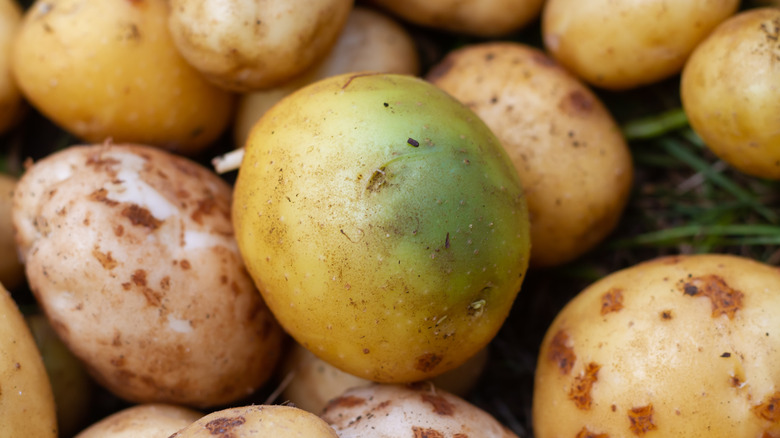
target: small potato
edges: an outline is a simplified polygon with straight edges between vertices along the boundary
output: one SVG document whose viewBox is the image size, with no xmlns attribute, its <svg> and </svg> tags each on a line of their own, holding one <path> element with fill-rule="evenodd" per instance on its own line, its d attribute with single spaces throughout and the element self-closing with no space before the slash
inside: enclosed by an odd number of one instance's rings
<svg viewBox="0 0 780 438">
<path fill-rule="evenodd" d="M 4 437 L 24 437 L 57 438 L 58 432 L 54 400 L 51 385 L 38 349 L 23 316 L 7 290 L 0 283 L 0 434 Z"/>
<path fill-rule="evenodd" d="M 85 362 L 94 378 L 120 397 L 133 402 L 160 402 L 202 407 L 227 403 L 249 395 L 269 378 L 281 351 L 282 333 L 246 271 L 235 242 L 230 217 L 231 187 L 212 172 L 182 157 L 145 145 L 105 145 L 72 146 L 36 162 L 22 177 L 15 192 L 13 216 L 17 242 L 26 263 L 26 273 L 31 288 L 55 330 L 75 355 Z"/>
<path fill-rule="evenodd" d="M 767 438 L 780 436 L 780 274 L 778 268 L 738 256 L 707 254 L 659 258 L 615 272 L 586 288 L 563 308 L 546 332 L 538 358 L 533 399 L 533 423 L 536 438 L 579 437 L 654 437 Z"/>
<path fill-rule="evenodd" d="M 495 37 L 507 35 L 522 28 L 537 18 L 542 8 L 544 0 L 371 0 L 371 3 L 378 5 L 409 22 L 436 29 L 477 36 L 488 37 Z"/>
<path fill-rule="evenodd" d="M 143 404 L 129 407 L 113 414 L 95 423 L 75 436 L 77 438 L 165 438 L 198 420 L 203 414 L 197 411 L 180 406 L 161 404 Z"/>
<path fill-rule="evenodd" d="M 335 44 L 324 59 L 310 68 L 303 74 L 277 87 L 244 94 L 239 101 L 234 128 L 234 137 L 238 146 L 243 146 L 253 125 L 268 109 L 285 96 L 308 84 L 327 77 L 350 72 L 369 71 L 415 75 L 419 74 L 420 63 L 416 45 L 410 34 L 398 22 L 386 15 L 365 7 L 355 6 L 350 13 L 345 25 Z"/>
<path fill-rule="evenodd" d="M 316 415 L 296 407 L 280 405 L 256 405 L 230 408 L 208 414 L 189 426 L 170 436 L 169 438 L 260 438 L 273 437 L 296 438 L 338 438 L 336 432 L 324 421 Z"/>
<path fill-rule="evenodd" d="M 452 52 L 429 72 L 425 78 L 463 102 L 478 114 L 498 137 L 511 159 L 523 182 L 531 223 L 531 266 L 544 267 L 559 265 L 577 258 L 601 242 L 617 225 L 628 200 L 633 180 L 633 166 L 629 149 L 614 119 L 595 94 L 576 78 L 539 50 L 519 43 L 496 42 L 468 45 Z"/>
<path fill-rule="evenodd" d="M 340 438 L 457 437 L 504 438 L 518 438 L 515 434 L 486 412 L 462 399 L 428 383 L 421 383 L 412 385 L 397 385 L 381 384 L 352 388 L 330 402 L 321 415 L 337 432 Z"/>
<path fill-rule="evenodd" d="M 693 49 L 721 22 L 736 12 L 740 2 L 735 0 L 547 0 L 542 13 L 542 30 L 544 45 L 551 55 L 569 70 L 589 83 L 601 88 L 616 90 L 629 89 L 657 82 L 679 72 Z"/>
<path fill-rule="evenodd" d="M 0 284 L 11 290 L 15 288 L 24 282 L 24 268 L 19 258 L 15 244 L 12 217 L 12 207 L 13 191 L 17 183 L 17 179 L 9 175 L 0 174 Z"/>
<path fill-rule="evenodd" d="M 353 0 L 299 0 L 295 2 L 284 0 L 249 1 L 245 0 L 170 0 L 171 10 L 169 21 L 169 28 L 176 46 L 189 63 L 213 82 L 226 89 L 244 92 L 276 86 L 301 73 L 326 55 L 341 31 L 353 4 Z"/>
<path fill-rule="evenodd" d="M 153 145 L 192 156 L 212 143 L 230 123 L 235 102 L 234 96 L 210 83 L 184 60 L 173 45 L 167 26 L 168 4 L 166 0 L 129 1 L 125 0 L 37 0 L 27 11 L 13 47 L 13 73 L 23 93 L 38 110 L 55 123 L 86 142 L 99 143 L 109 138 L 118 143 L 131 142 Z"/>
<path fill-rule="evenodd" d="M 15 34 L 22 20 L 22 11 L 16 0 L 0 0 L 0 133 L 5 133 L 19 121 L 25 112 L 26 104 L 11 72 L 11 53 Z"/>
<path fill-rule="evenodd" d="M 703 139 L 713 153 L 742 172 L 757 177 L 780 180 L 780 85 L 780 8 L 759 8 L 745 11 L 723 23 L 696 49 L 684 68 L 681 83 L 681 95 L 684 109 L 692 127 Z"/>
</svg>

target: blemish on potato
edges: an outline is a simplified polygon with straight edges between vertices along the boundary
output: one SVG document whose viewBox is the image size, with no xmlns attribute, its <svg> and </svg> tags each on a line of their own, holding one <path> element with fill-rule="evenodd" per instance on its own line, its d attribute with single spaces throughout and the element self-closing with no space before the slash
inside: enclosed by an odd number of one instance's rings
<svg viewBox="0 0 780 438">
<path fill-rule="evenodd" d="M 645 435 L 647 432 L 658 429 L 653 420 L 654 409 L 652 404 L 649 405 L 633 408 L 628 411 L 628 416 L 630 423 L 630 430 L 634 435 L 641 436 Z"/>
<path fill-rule="evenodd" d="M 122 210 L 121 214 L 129 219 L 132 224 L 138 226 L 143 226 L 152 229 L 156 229 L 161 225 L 163 221 L 157 219 L 152 215 L 150 211 L 135 204 L 131 204 Z"/>
<path fill-rule="evenodd" d="M 445 416 L 452 416 L 455 410 L 455 406 L 443 397 L 432 393 L 423 393 L 421 396 L 423 402 L 430 404 L 433 408 L 434 413 Z"/>
<path fill-rule="evenodd" d="M 704 296 L 710 299 L 712 306 L 712 316 L 717 317 L 723 315 L 727 315 L 729 319 L 733 320 L 737 311 L 742 308 L 744 295 L 743 293 L 728 286 L 720 276 L 711 274 L 698 277 L 692 277 L 681 283 L 681 288 L 684 294 L 688 296 Z"/>
<path fill-rule="evenodd" d="M 593 385 L 598 379 L 598 372 L 601 365 L 591 362 L 586 367 L 581 374 L 575 377 L 575 381 L 569 392 L 569 397 L 580 410 L 589 410 L 592 404 L 591 390 Z"/>
<path fill-rule="evenodd" d="M 443 360 L 443 356 L 438 355 L 434 353 L 426 353 L 416 358 L 415 369 L 424 372 L 428 372 L 434 369 Z"/>
<path fill-rule="evenodd" d="M 216 199 L 209 197 L 197 201 L 197 207 L 190 216 L 192 220 L 200 225 L 204 224 L 203 223 L 203 215 L 207 216 L 211 214 L 217 205 Z"/>
<path fill-rule="evenodd" d="M 551 341 L 548 353 L 548 359 L 557 363 L 562 374 L 566 375 L 570 373 L 576 361 L 576 356 L 570 344 L 570 339 L 568 334 L 563 330 L 559 330 L 555 335 Z"/>
<path fill-rule="evenodd" d="M 189 261 L 185 259 L 183 259 L 179 264 L 183 270 L 189 270 L 191 267 L 191 265 Z"/>
<path fill-rule="evenodd" d="M 416 426 L 412 426 L 413 438 L 445 438 L 445 435 L 441 432 L 434 429 L 424 428 Z"/>
<path fill-rule="evenodd" d="M 611 312 L 617 312 L 623 308 L 623 296 L 622 289 L 618 288 L 612 288 L 604 294 L 601 298 L 601 315 L 605 315 Z"/>
<path fill-rule="evenodd" d="M 673 319 L 673 314 L 671 310 L 663 310 L 660 314 L 661 319 L 667 321 Z"/>
<path fill-rule="evenodd" d="M 559 108 L 566 113 L 575 116 L 589 114 L 593 109 L 595 105 L 593 99 L 581 90 L 573 90 L 559 102 Z"/>
<path fill-rule="evenodd" d="M 753 412 L 759 417 L 770 422 L 780 424 L 780 390 L 764 400 L 761 404 L 757 405 L 752 408 Z"/>
<path fill-rule="evenodd" d="M 354 407 L 362 405 L 366 403 L 366 399 L 356 396 L 348 395 L 334 398 L 328 403 L 324 409 L 324 412 L 337 407 L 348 408 Z"/>
<path fill-rule="evenodd" d="M 204 427 L 213 435 L 221 435 L 222 438 L 229 438 L 233 437 L 232 429 L 241 426 L 246 422 L 246 418 L 238 416 L 240 417 L 228 418 L 224 417 L 215 419 L 206 423 Z"/>
<path fill-rule="evenodd" d="M 115 206 L 119 204 L 119 202 L 114 200 L 108 199 L 108 192 L 105 188 L 101 188 L 88 195 L 88 199 L 95 202 L 100 202 L 104 203 L 109 206 Z"/>
<path fill-rule="evenodd" d="M 577 434 L 574 438 L 609 438 L 609 434 L 603 434 L 592 432 L 585 427 L 583 427 Z"/>
<path fill-rule="evenodd" d="M 102 267 L 107 270 L 111 270 L 115 268 L 118 264 L 118 263 L 112 256 L 111 252 L 104 253 L 95 248 L 92 252 L 93 257 L 98 260 Z"/>
</svg>

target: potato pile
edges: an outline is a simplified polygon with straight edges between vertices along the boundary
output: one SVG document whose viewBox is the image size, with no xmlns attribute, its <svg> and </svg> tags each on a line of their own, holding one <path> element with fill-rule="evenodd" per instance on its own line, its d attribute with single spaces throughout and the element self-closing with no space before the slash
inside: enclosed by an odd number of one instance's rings
<svg viewBox="0 0 780 438">
<path fill-rule="evenodd" d="M 780 181 L 780 9 L 777 4 L 729 0 L 459 0 L 308 0 L 302 3 L 276 0 L 0 0 L 0 299 L 0 431 L 30 437 L 370 437 L 389 438 L 694 436 L 780 438 L 780 274 L 777 268 L 742 255 L 714 254 L 660 256 L 608 273 L 578 293 L 548 321 L 537 315 L 546 335 L 534 345 L 533 390 L 526 407 L 472 397 L 494 358 L 490 350 L 521 296 L 538 292 L 525 286 L 530 275 L 541 279 L 588 257 L 617 231 L 639 182 L 631 144 L 606 99 L 666 81 L 677 87 L 680 109 L 693 132 L 727 165 L 754 178 Z M 61 139 L 47 144 L 29 144 L 30 123 L 46 123 Z"/>
</svg>

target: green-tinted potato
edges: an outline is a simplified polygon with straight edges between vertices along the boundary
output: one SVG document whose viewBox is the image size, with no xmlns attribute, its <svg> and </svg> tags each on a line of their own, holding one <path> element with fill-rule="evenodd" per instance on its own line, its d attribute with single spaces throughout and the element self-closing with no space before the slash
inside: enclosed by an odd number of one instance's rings
<svg viewBox="0 0 780 438">
<path fill-rule="evenodd" d="M 497 138 L 473 112 L 428 82 L 410 76 L 387 74 L 338 75 L 315 83 L 288 96 L 264 115 L 252 130 L 235 187 L 233 213 L 237 240 L 250 272 L 272 311 L 291 335 L 321 358 L 352 374 L 376 381 L 413 381 L 428 378 L 458 366 L 487 344 L 502 324 L 521 285 L 528 262 L 529 236 L 527 210 L 518 176 Z"/>
</svg>

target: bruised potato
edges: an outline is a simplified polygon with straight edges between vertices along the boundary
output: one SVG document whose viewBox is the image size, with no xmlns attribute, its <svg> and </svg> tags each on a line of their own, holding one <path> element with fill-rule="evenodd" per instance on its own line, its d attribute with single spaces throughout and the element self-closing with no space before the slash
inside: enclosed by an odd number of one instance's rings
<svg viewBox="0 0 780 438">
<path fill-rule="evenodd" d="M 419 74 L 420 62 L 415 42 L 409 32 L 396 21 L 385 14 L 362 6 L 355 6 L 350 13 L 342 31 L 333 47 L 325 58 L 294 79 L 277 87 L 243 94 L 239 100 L 234 129 L 234 137 L 238 146 L 243 146 L 253 125 L 268 109 L 285 96 L 308 84 L 327 77 L 351 72 L 370 71 L 415 75 Z"/>
<path fill-rule="evenodd" d="M 58 434 L 57 421 L 52 388 L 37 346 L 21 312 L 7 290 L 0 283 L 0 430 L 3 436 L 12 437 L 29 437 L 56 438 Z"/>
<path fill-rule="evenodd" d="M 778 114 L 780 114 L 780 34 L 780 8 L 759 8 L 745 11 L 731 18 L 715 29 L 709 37 L 698 46 L 684 68 L 681 83 L 681 95 L 683 106 L 692 127 L 702 138 L 713 153 L 742 172 L 757 177 L 780 180 L 780 134 Z"/>
<path fill-rule="evenodd" d="M 301 0 L 294 2 L 283 0 L 248 1 L 244 0 L 170 0 L 171 10 L 169 21 L 169 28 L 177 48 L 187 61 L 213 82 L 226 89 L 244 92 L 276 86 L 294 77 L 324 57 L 339 35 L 353 5 L 353 0 Z"/>
<path fill-rule="evenodd" d="M 203 414 L 197 411 L 181 406 L 151 403 L 132 406 L 124 409 L 98 421 L 76 435 L 75 438 L 108 438 L 167 437 L 201 418 Z"/>
<path fill-rule="evenodd" d="M 129 1 L 125 0 L 38 0 L 27 10 L 13 48 L 13 72 L 23 93 L 32 104 L 49 119 L 85 142 L 100 143 L 109 138 L 118 143 L 127 142 L 152 145 L 192 156 L 212 143 L 230 123 L 235 102 L 234 96 L 210 83 L 184 60 L 175 48 L 167 28 L 168 0 Z"/>
<path fill-rule="evenodd" d="M 533 423 L 536 438 L 640 436 L 735 438 L 780 437 L 780 305 L 780 271 L 775 267 L 737 256 L 712 254 L 658 258 L 613 273 L 585 289 L 563 308 L 547 331 L 538 358 L 533 399 Z"/>
<path fill-rule="evenodd" d="M 515 434 L 485 411 L 458 397 L 435 387 L 430 382 L 410 385 L 375 384 L 349 389 L 328 404 L 320 416 L 338 432 L 339 438 L 447 437 L 518 438 Z"/>
<path fill-rule="evenodd" d="M 76 356 L 83 360 L 97 381 L 122 398 L 135 402 L 161 402 L 202 407 L 227 403 L 249 395 L 270 376 L 279 355 L 282 333 L 245 270 L 234 239 L 230 215 L 231 187 L 214 173 L 184 158 L 150 146 L 105 144 L 69 147 L 37 162 L 21 177 L 14 195 L 13 220 L 30 287 L 56 331 Z"/>
<path fill-rule="evenodd" d="M 278 405 L 255 405 L 228 408 L 208 414 L 168 438 L 213 438 L 217 437 L 232 438 L 257 438 L 274 437 L 297 438 L 338 438 L 336 432 L 323 420 L 314 414 L 292 406 Z"/>
<path fill-rule="evenodd" d="M 15 79 L 12 75 L 12 62 L 11 55 L 14 37 L 22 20 L 22 11 L 16 0 L 0 0 L 0 133 L 4 133 L 11 129 L 22 117 L 26 109 L 26 105 Z"/>
<path fill-rule="evenodd" d="M 739 5 L 739 0 L 547 0 L 542 13 L 542 30 L 544 45 L 550 54 L 569 70 L 587 82 L 598 87 L 613 90 L 624 90 L 654 83 L 680 72 L 686 60 L 695 47 L 721 22 L 735 13 Z"/>
<path fill-rule="evenodd" d="M 522 181 L 528 205 L 531 228 L 531 266 L 538 267 L 561 265 L 582 255 L 602 241 L 617 225 L 628 200 L 633 180 L 633 166 L 629 149 L 614 119 L 595 94 L 576 78 L 539 50 L 519 43 L 494 42 L 468 45 L 453 51 L 429 71 L 426 79 L 463 102 L 484 120 L 501 141 Z"/>
<path fill-rule="evenodd" d="M 15 288 L 24 282 L 24 268 L 19 259 L 15 243 L 12 219 L 12 206 L 13 192 L 18 180 L 10 175 L 0 174 L 0 284 L 11 290 Z"/>
</svg>

